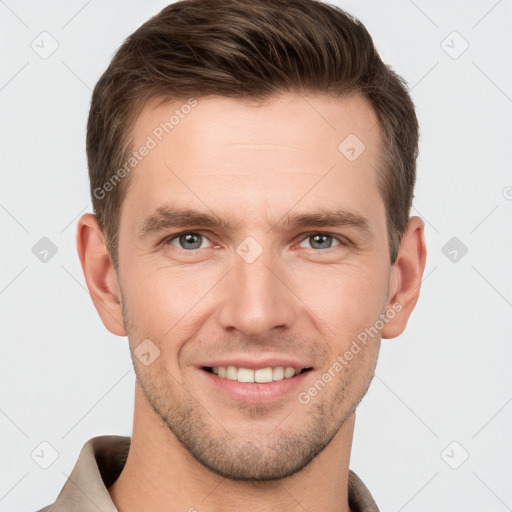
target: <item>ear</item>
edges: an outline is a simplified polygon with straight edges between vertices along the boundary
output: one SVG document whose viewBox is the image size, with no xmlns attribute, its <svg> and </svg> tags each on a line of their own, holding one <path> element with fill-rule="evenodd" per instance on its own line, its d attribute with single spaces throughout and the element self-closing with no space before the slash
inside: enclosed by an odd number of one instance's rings
<svg viewBox="0 0 512 512">
<path fill-rule="evenodd" d="M 397 258 L 391 269 L 389 288 L 389 298 L 388 311 L 394 310 L 395 314 L 385 325 L 382 331 L 382 338 L 393 338 L 401 334 L 405 329 L 409 318 L 419 298 L 421 283 L 426 261 L 426 247 L 424 237 L 424 221 L 418 217 L 410 217 L 406 231 L 402 237 Z"/>
<path fill-rule="evenodd" d="M 124 324 L 120 299 L 121 295 L 116 273 L 107 249 L 106 241 L 102 231 L 97 222 L 94 214 L 84 214 L 78 221 L 76 237 L 77 249 L 86 282 L 93 302 L 106 328 L 114 334 L 121 336 L 127 336 Z"/>
</svg>

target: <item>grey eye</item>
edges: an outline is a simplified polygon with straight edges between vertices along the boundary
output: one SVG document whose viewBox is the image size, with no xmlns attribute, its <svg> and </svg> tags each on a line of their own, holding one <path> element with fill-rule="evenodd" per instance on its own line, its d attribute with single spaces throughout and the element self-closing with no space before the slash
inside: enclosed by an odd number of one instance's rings
<svg viewBox="0 0 512 512">
<path fill-rule="evenodd" d="M 332 235 L 324 233 L 319 233 L 308 236 L 303 243 L 308 241 L 313 249 L 328 249 L 333 246 L 333 241 L 337 240 Z M 339 243 L 334 245 L 340 244 Z"/>
<path fill-rule="evenodd" d="M 203 243 L 206 239 L 204 236 L 198 233 L 186 233 L 178 235 L 169 241 L 170 244 L 177 246 L 182 249 L 191 250 L 195 250 L 201 248 Z M 177 241 L 178 245 L 173 242 Z"/>
</svg>

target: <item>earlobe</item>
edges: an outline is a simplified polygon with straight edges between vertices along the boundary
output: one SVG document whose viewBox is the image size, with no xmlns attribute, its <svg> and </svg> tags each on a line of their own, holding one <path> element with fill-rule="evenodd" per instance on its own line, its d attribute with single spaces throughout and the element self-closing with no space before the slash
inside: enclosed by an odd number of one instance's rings
<svg viewBox="0 0 512 512">
<path fill-rule="evenodd" d="M 123 320 L 120 289 L 116 273 L 111 261 L 103 234 L 94 214 L 84 214 L 78 221 L 76 237 L 77 249 L 86 282 L 93 302 L 106 328 L 114 334 L 121 336 L 127 335 Z"/>
<path fill-rule="evenodd" d="M 391 299 L 388 306 L 388 310 L 394 309 L 394 315 L 386 324 L 382 331 L 382 338 L 394 338 L 403 332 L 419 297 L 422 279 L 426 261 L 426 248 L 424 236 L 424 223 L 422 219 L 416 216 L 410 218 L 407 229 L 402 238 L 398 256 L 392 268 L 390 277 L 389 292 Z"/>
</svg>

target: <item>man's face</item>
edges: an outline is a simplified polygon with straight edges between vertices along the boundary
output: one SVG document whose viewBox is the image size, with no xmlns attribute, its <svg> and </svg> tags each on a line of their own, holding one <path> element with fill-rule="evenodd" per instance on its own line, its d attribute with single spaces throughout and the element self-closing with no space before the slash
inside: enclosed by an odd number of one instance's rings
<svg viewBox="0 0 512 512">
<path fill-rule="evenodd" d="M 159 142 L 154 130 L 185 103 L 148 104 L 134 126 L 134 148 L 140 148 L 151 137 L 158 143 L 137 166 L 121 210 L 118 275 L 124 318 L 132 351 L 148 338 L 161 352 L 148 366 L 133 356 L 137 379 L 152 407 L 178 439 L 205 467 L 233 479 L 266 479 L 283 477 L 298 471 L 322 451 L 351 414 L 368 389 L 378 357 L 380 334 L 375 336 L 322 387 L 307 400 L 299 400 L 351 346 L 361 332 L 373 326 L 387 306 L 390 278 L 390 267 L 385 207 L 377 186 L 379 128 L 374 111 L 360 95 L 339 99 L 285 94 L 259 105 L 220 97 L 202 98 Z M 191 210 L 221 221 L 217 224 L 182 219 L 179 225 L 163 222 L 173 215 L 155 215 L 158 209 Z M 353 133 L 365 144 L 352 151 L 354 136 L 339 150 L 338 145 Z M 329 213 L 342 215 L 323 224 L 317 221 Z M 263 382 L 238 382 L 255 379 Z"/>
</svg>

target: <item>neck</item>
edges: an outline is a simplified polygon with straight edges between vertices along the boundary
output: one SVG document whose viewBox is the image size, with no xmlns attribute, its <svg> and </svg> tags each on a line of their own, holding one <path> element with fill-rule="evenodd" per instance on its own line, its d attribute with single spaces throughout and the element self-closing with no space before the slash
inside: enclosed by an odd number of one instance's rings
<svg viewBox="0 0 512 512">
<path fill-rule="evenodd" d="M 265 512 L 282 511 L 325 510 L 340 512 L 350 512 L 348 501 L 348 474 L 355 419 L 355 413 L 352 413 L 326 448 L 304 468 L 291 476 L 278 480 L 258 482 L 230 480 L 215 474 L 200 464 L 177 439 L 151 408 L 140 388 L 136 384 L 134 422 L 130 449 L 126 463 L 120 476 L 108 491 L 119 512 L 150 511 L 227 512 L 239 510 Z"/>
</svg>

